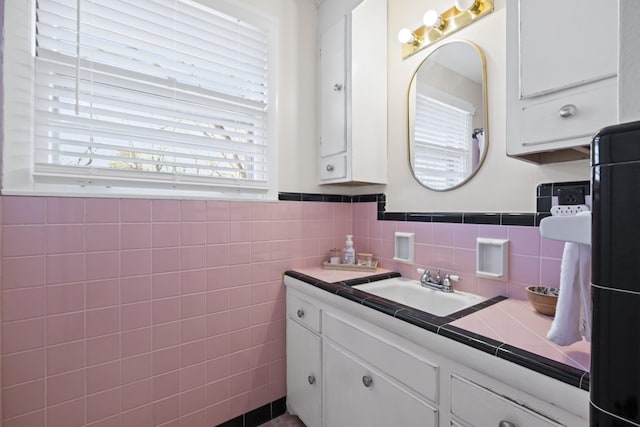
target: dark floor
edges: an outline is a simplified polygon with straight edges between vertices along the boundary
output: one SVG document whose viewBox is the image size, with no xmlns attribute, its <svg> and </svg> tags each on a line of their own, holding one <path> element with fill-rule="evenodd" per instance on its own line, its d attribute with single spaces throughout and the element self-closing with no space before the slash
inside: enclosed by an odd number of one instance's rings
<svg viewBox="0 0 640 427">
<path fill-rule="evenodd" d="M 260 427 L 306 427 L 300 420 L 297 416 L 293 416 L 286 413 L 266 423 L 259 426 Z"/>
</svg>

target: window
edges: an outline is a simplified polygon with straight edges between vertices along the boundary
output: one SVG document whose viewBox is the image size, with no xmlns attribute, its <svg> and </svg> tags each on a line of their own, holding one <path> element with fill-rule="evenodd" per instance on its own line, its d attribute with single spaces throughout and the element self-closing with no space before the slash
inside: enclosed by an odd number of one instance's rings
<svg viewBox="0 0 640 427">
<path fill-rule="evenodd" d="M 469 144 L 472 133 L 472 113 L 473 107 L 461 108 L 431 97 L 418 93 L 416 97 L 416 104 L 414 152 L 413 166 L 415 175 L 418 180 L 430 188 L 437 189 L 443 189 L 458 185 L 466 179 L 472 168 L 472 152 Z"/>
<path fill-rule="evenodd" d="M 275 33 L 272 20 L 215 0 L 215 9 L 186 0 L 7 0 L 5 19 L 6 44 L 5 49 L 5 88 L 7 104 L 15 102 L 16 110 L 5 108 L 5 140 L 3 193 L 7 194 L 63 192 L 96 194 L 212 197 L 218 195 L 238 194 L 244 197 L 275 197 L 275 156 L 273 132 L 273 96 L 269 83 L 272 39 Z M 30 34 L 19 28 L 20 21 Z"/>
</svg>

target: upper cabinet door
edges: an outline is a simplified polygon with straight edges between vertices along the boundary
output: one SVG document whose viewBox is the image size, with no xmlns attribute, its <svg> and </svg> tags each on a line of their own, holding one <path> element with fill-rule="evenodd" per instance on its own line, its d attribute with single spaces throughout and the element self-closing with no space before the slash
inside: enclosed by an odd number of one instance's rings
<svg viewBox="0 0 640 427">
<path fill-rule="evenodd" d="M 346 78 L 347 74 L 346 65 L 346 53 L 347 19 L 343 15 L 337 22 L 321 35 L 320 46 L 320 82 L 320 94 L 321 106 L 320 110 L 321 130 L 320 153 L 322 158 L 347 151 L 346 119 Z"/>
<path fill-rule="evenodd" d="M 518 0 L 519 6 L 520 98 L 527 98 L 548 93 L 615 76 L 617 72 L 617 43 L 618 31 L 617 2 L 605 2 L 593 0 Z"/>
<path fill-rule="evenodd" d="M 387 146 L 387 0 L 326 0 L 318 7 L 319 35 L 319 83 L 318 87 L 319 105 L 319 184 L 363 183 L 374 184 L 386 183 Z"/>
</svg>

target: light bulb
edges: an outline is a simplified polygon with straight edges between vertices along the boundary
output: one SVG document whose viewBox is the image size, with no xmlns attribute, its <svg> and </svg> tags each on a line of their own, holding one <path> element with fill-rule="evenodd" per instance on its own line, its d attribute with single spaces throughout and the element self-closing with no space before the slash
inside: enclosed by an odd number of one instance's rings
<svg viewBox="0 0 640 427">
<path fill-rule="evenodd" d="M 476 1 L 477 0 L 454 0 L 455 7 L 460 11 L 462 11 L 470 9 L 475 5 Z"/>
<path fill-rule="evenodd" d="M 410 44 L 415 42 L 415 37 L 413 33 L 407 28 L 402 28 L 398 34 L 398 39 L 401 43 Z"/>
<path fill-rule="evenodd" d="M 423 21 L 424 25 L 428 27 L 432 27 L 436 28 L 440 26 L 442 22 L 442 20 L 439 14 L 434 10 L 429 10 L 424 14 Z"/>
</svg>

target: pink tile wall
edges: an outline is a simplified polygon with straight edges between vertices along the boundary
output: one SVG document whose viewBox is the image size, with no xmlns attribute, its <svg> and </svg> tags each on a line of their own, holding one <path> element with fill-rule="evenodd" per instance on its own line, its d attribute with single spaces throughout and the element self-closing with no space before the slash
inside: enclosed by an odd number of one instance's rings
<svg viewBox="0 0 640 427">
<path fill-rule="evenodd" d="M 281 275 L 286 269 L 320 265 L 329 247 L 342 247 L 345 235 L 357 227 L 358 239 L 388 257 L 388 228 L 396 224 L 382 224 L 370 219 L 372 208 L 358 205 L 355 222 L 350 204 L 282 202 L 266 203 L 18 197 L 2 197 L 0 213 L 2 323 L 1 327 L 2 415 L 3 427 L 144 426 L 214 426 L 285 395 L 285 301 Z"/>
<path fill-rule="evenodd" d="M 342 204 L 285 202 L 269 203 L 10 197 L 0 198 L 2 307 L 1 348 L 3 426 L 213 426 L 285 395 L 284 292 L 280 274 L 290 268 L 319 266 L 330 247 L 343 247 L 345 234 L 353 233 L 357 252 L 373 252 L 382 266 L 415 278 L 417 266 L 459 274 L 463 279 L 456 287 L 487 296 L 502 295 L 523 299 L 525 285 L 558 285 L 562 243 L 539 238 L 538 228 L 454 224 L 377 221 L 377 203 Z M 511 273 L 507 282 L 475 277 L 475 237 L 509 238 Z M 392 261 L 394 231 L 415 232 L 416 264 L 411 266 Z"/>
<path fill-rule="evenodd" d="M 372 252 L 383 268 L 400 271 L 404 276 L 418 278 L 415 268 L 420 267 L 460 275 L 462 280 L 454 285 L 457 289 L 471 292 L 490 297 L 500 295 L 526 300 L 525 287 L 532 285 L 558 286 L 563 243 L 541 238 L 538 227 L 505 226 L 384 221 L 377 221 L 377 203 L 360 203 L 353 206 L 354 246 L 357 252 Z M 476 237 L 501 238 L 509 239 L 510 249 L 509 253 L 510 273 L 507 282 L 475 277 L 476 255 Z M 394 247 L 394 235 L 395 231 L 415 233 L 415 264 L 409 265 L 393 261 Z"/>
</svg>

